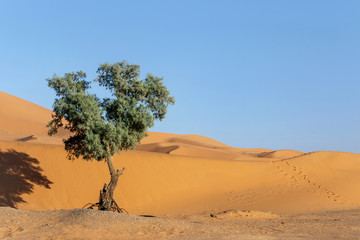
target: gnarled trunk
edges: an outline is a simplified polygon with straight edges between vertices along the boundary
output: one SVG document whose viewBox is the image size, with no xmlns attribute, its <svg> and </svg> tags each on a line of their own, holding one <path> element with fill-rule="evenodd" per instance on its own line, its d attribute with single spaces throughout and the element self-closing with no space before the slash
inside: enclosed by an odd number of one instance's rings
<svg viewBox="0 0 360 240">
<path fill-rule="evenodd" d="M 110 211 L 112 210 L 113 204 L 117 212 L 121 211 L 120 210 L 120 209 L 117 205 L 113 197 L 113 194 L 118 182 L 119 177 L 123 174 L 124 170 L 124 168 L 121 170 L 115 169 L 114 165 L 113 164 L 113 160 L 111 156 L 107 161 L 111 179 L 108 185 L 105 183 L 103 188 L 100 192 L 99 201 L 99 210 Z"/>
</svg>

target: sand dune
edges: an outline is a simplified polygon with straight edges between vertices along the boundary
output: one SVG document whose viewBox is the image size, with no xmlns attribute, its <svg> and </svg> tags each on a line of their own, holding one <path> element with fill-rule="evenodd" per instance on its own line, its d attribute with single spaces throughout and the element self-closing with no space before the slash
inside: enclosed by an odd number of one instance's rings
<svg viewBox="0 0 360 240">
<path fill-rule="evenodd" d="M 50 110 L 22 99 L 0 91 L 0 140 L 5 141 L 35 142 L 49 144 L 62 144 L 61 138 L 66 136 L 69 134 L 64 130 L 60 129 L 56 137 L 51 138 L 46 135 L 48 130 L 46 126 L 51 117 L 52 112 Z"/>
<path fill-rule="evenodd" d="M 118 168 L 126 167 L 125 173 L 120 179 L 115 197 L 120 205 L 132 214 L 166 215 L 171 214 L 192 214 L 215 211 L 220 212 L 232 209 L 252 211 L 271 212 L 275 214 L 289 214 L 341 209 L 351 209 L 360 207 L 360 194 L 357 190 L 360 186 L 360 154 L 337 152 L 316 152 L 308 154 L 291 150 L 247 149 L 233 148 L 212 139 L 196 135 L 182 135 L 151 132 L 134 151 L 125 152 L 115 156 L 115 164 Z M 96 202 L 103 183 L 109 180 L 108 170 L 104 162 L 87 162 L 82 160 L 68 161 L 60 137 L 68 133 L 64 131 L 54 138 L 48 137 L 45 125 L 50 119 L 51 111 L 0 91 L 0 206 L 8 206 L 26 210 L 47 210 L 79 208 L 89 202 Z"/>
</svg>

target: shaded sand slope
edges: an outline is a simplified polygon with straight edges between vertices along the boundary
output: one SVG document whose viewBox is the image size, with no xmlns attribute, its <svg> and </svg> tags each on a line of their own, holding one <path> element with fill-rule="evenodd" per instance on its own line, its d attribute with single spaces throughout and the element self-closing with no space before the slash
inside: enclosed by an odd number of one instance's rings
<svg viewBox="0 0 360 240">
<path fill-rule="evenodd" d="M 230 159 L 235 159 L 237 155 L 225 148 L 232 148 L 224 144 L 215 140 L 205 137 L 197 135 L 180 135 L 164 133 L 157 133 L 151 132 L 148 137 L 142 140 L 141 145 L 136 148 L 136 150 L 141 151 L 164 153 L 175 155 L 184 156 L 189 156 L 205 158 Z"/>
<path fill-rule="evenodd" d="M 221 211 L 232 209 L 263 211 L 272 211 L 276 213 L 292 213 L 336 209 L 348 209 L 360 206 L 360 154 L 333 152 L 318 152 L 307 154 L 291 150 L 245 149 L 233 148 L 214 140 L 196 135 L 182 135 L 159 133 L 151 133 L 135 151 L 127 152 L 115 156 L 115 164 L 118 168 L 126 167 L 125 174 L 121 177 L 114 196 L 120 205 L 131 213 L 156 215 L 178 213 L 197 213 L 205 211 Z M 46 124 L 50 119 L 51 111 L 1 92 L 0 97 L 6 100 L 6 104 L 2 103 L 0 115 L 0 205 L 30 210 L 39 210 L 79 208 L 89 202 L 97 202 L 98 194 L 104 183 L 110 181 L 106 164 L 102 162 L 87 162 L 82 160 L 68 161 L 60 138 L 49 138 L 46 134 Z M 36 139 L 31 138 L 25 141 L 18 141 L 19 137 L 25 138 L 34 135 Z"/>
</svg>

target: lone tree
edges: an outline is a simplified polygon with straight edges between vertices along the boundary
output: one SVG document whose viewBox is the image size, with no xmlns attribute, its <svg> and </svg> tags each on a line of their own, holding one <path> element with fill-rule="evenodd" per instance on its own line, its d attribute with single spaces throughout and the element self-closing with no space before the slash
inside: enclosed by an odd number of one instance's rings
<svg viewBox="0 0 360 240">
<path fill-rule="evenodd" d="M 147 128 L 153 126 L 155 119 L 162 120 L 166 116 L 168 106 L 175 103 L 174 99 L 164 85 L 161 78 L 148 74 L 144 80 L 139 80 L 140 67 L 123 61 L 112 64 L 101 64 L 97 71 L 98 77 L 94 80 L 111 92 L 111 97 L 101 99 L 88 92 L 91 83 L 86 80 L 86 73 L 81 71 L 74 73 L 66 73 L 62 78 L 55 75 L 50 79 L 46 79 L 49 87 L 55 90 L 57 97 L 54 102 L 52 119 L 48 124 L 49 129 L 48 134 L 51 136 L 57 133 L 58 129 L 63 127 L 71 132 L 70 137 L 63 139 L 69 160 L 81 157 L 86 160 L 106 161 L 111 177 L 109 184 L 105 183 L 103 188 L 100 192 L 99 203 L 94 204 L 101 210 L 114 210 L 121 211 L 114 199 L 113 194 L 118 182 L 119 177 L 123 174 L 124 170 L 115 169 L 113 162 L 113 155 L 124 150 L 133 149 L 146 134 Z"/>
</svg>

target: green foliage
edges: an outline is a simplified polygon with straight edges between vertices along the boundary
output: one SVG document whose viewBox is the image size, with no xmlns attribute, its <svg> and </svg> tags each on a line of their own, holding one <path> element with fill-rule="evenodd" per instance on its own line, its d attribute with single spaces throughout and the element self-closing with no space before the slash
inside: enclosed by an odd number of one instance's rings
<svg viewBox="0 0 360 240">
<path fill-rule="evenodd" d="M 139 141 L 146 135 L 147 128 L 153 126 L 155 119 L 163 120 L 167 112 L 167 107 L 175 103 L 174 99 L 163 84 L 163 79 L 152 75 L 148 74 L 144 80 L 139 80 L 140 68 L 138 65 L 131 65 L 124 61 L 113 64 L 101 64 L 97 71 L 98 76 L 95 80 L 99 85 L 107 88 L 111 93 L 111 97 L 102 99 L 97 98 L 96 95 L 89 94 L 90 82 L 86 81 L 86 75 L 84 72 L 66 73 L 63 77 L 53 76 L 53 78 L 47 79 L 49 87 L 54 89 L 57 97 L 54 102 L 52 120 L 48 123 L 49 130 L 48 135 L 55 135 L 60 127 L 64 127 L 70 131 L 71 135 L 68 139 L 64 139 L 65 149 L 67 150 L 69 159 L 77 158 L 81 156 L 88 160 L 95 159 L 99 161 L 109 158 L 120 151 L 134 148 Z"/>
</svg>

